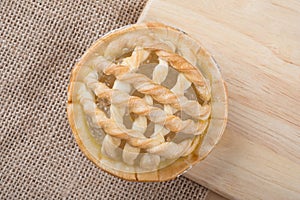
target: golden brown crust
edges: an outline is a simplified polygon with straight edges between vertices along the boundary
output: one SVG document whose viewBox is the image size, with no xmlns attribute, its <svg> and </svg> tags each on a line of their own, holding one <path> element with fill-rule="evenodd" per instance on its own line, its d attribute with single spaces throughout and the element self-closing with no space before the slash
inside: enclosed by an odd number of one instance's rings
<svg viewBox="0 0 300 200">
<path fill-rule="evenodd" d="M 149 95 L 157 101 L 163 104 L 169 104 L 180 111 L 183 107 L 180 104 L 177 95 L 167 88 L 161 85 L 156 83 L 144 75 L 140 74 L 132 73 L 128 74 L 127 72 L 130 71 L 129 66 L 119 65 L 112 64 L 105 69 L 104 73 L 108 75 L 114 75 L 119 79 L 126 82 L 133 84 L 138 91 L 144 94 Z M 195 67 L 182 57 L 177 54 L 163 50 L 152 48 L 145 48 L 149 51 L 154 51 L 158 56 L 158 57 L 163 59 L 170 63 L 173 68 L 185 75 L 187 79 L 195 85 L 195 87 L 201 87 L 201 91 L 197 92 L 204 102 L 208 102 L 210 99 L 210 88 L 207 82 L 198 68 Z M 202 106 L 198 104 L 201 108 L 201 112 L 198 117 L 201 119 L 207 119 L 210 113 L 210 106 L 206 105 Z M 147 88 L 139 87 L 141 85 L 147 85 Z"/>
<path fill-rule="evenodd" d="M 171 165 L 154 172 L 138 173 L 132 173 L 115 170 L 108 167 L 100 163 L 98 158 L 92 155 L 83 143 L 79 135 L 79 133 L 76 127 L 73 109 L 73 102 L 72 91 L 74 90 L 74 86 L 70 84 L 68 88 L 68 100 L 67 107 L 68 117 L 72 131 L 77 142 L 80 148 L 88 158 L 103 170 L 113 175 L 115 175 L 123 179 L 131 181 L 147 182 L 158 181 L 164 181 L 176 178 L 176 177 L 182 173 L 192 165 L 193 165 L 206 157 L 211 150 L 211 149 L 204 154 L 200 156 L 197 155 L 197 153 L 193 153 L 186 157 L 178 159 Z M 125 33 L 134 31 L 140 29 L 157 29 L 166 28 L 170 30 L 178 32 L 178 30 L 158 23 L 149 23 L 145 24 L 139 25 L 134 25 L 105 36 L 93 44 L 89 51 L 88 51 L 76 65 L 73 71 L 69 82 L 76 82 L 76 78 L 81 68 L 83 63 L 87 62 L 89 58 L 88 53 L 103 43 L 119 36 Z M 159 55 L 163 57 L 171 63 L 173 67 L 177 67 L 177 69 L 182 71 L 186 73 L 188 78 L 195 81 L 196 84 L 202 87 L 205 80 L 197 75 L 195 76 L 187 69 L 191 67 L 183 63 L 182 65 L 183 60 L 175 56 L 168 54 L 164 52 L 157 51 Z M 224 116 L 221 130 L 219 130 L 218 138 L 214 139 L 217 143 L 225 128 L 227 120 L 227 114 L 228 110 L 227 103 L 227 91 L 223 80 L 220 76 L 219 81 L 225 88 L 224 92 L 225 97 L 224 104 L 225 113 Z M 217 68 L 216 64 L 213 62 L 214 68 Z M 204 55 L 209 57 L 208 52 Z"/>
</svg>

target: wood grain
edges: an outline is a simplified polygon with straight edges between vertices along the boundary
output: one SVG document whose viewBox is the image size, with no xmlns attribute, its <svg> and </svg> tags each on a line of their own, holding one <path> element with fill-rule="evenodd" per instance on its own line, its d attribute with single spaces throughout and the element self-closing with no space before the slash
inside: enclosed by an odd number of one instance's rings
<svg viewBox="0 0 300 200">
<path fill-rule="evenodd" d="M 200 41 L 203 45 L 214 57 L 220 66 L 225 80 L 227 82 L 229 98 L 229 119 L 227 128 L 221 141 L 209 156 L 202 162 L 189 171 L 186 176 L 231 199 L 300 199 L 300 2 L 295 0 L 254 1 L 238 0 L 223 1 L 219 0 L 191 0 L 187 1 L 173 0 L 154 0 L 149 2 L 138 22 L 147 21 L 158 21 L 181 29 Z"/>
<path fill-rule="evenodd" d="M 208 191 L 207 195 L 205 199 L 206 200 L 229 200 L 227 199 L 222 196 L 218 195 L 218 194 L 211 191 Z"/>
</svg>

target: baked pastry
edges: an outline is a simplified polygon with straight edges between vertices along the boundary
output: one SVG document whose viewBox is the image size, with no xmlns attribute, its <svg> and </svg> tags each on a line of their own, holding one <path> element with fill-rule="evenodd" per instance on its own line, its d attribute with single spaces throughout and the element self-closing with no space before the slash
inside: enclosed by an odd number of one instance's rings
<svg viewBox="0 0 300 200">
<path fill-rule="evenodd" d="M 85 154 L 100 168 L 114 175 L 128 180 L 147 181 L 162 181 L 172 179 L 206 156 L 219 139 L 225 127 L 227 115 L 227 102 L 224 84 L 213 60 L 198 44 L 184 33 L 173 28 L 158 23 L 148 23 L 126 27 L 108 34 L 100 39 L 90 48 L 76 65 L 73 71 L 68 92 L 68 117 L 77 142 Z M 206 141 L 207 145 L 203 147 L 203 137 Z M 207 135 L 212 128 L 215 133 Z M 220 93 L 215 95 L 214 90 Z"/>
</svg>

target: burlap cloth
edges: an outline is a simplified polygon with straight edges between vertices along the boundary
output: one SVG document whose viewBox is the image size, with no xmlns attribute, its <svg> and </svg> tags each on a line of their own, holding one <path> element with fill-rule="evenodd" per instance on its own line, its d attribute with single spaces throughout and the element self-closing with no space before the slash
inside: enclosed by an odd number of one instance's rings
<svg viewBox="0 0 300 200">
<path fill-rule="evenodd" d="M 128 24 L 135 23 L 147 0 L 105 1 L 89 0 L 85 1 L 75 0 L 62 1 L 40 0 L 36 1 L 0 0 L 0 100 L 1 104 L 0 127 L 0 199 L 141 199 L 205 199 L 207 189 L 181 176 L 175 180 L 163 183 L 134 183 L 121 180 L 103 172 L 87 159 L 79 149 L 70 130 L 66 115 L 66 92 L 71 70 L 76 61 L 95 40 L 108 31 Z"/>
</svg>

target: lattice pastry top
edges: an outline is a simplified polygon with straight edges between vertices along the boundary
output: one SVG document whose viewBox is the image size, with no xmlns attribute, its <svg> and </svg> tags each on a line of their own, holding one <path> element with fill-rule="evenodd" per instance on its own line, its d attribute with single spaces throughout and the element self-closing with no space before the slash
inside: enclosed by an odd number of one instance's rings
<svg viewBox="0 0 300 200">
<path fill-rule="evenodd" d="M 80 139 L 86 141 L 86 146 L 90 143 L 97 143 L 98 147 L 87 151 L 95 151 L 107 167 L 130 172 L 146 172 L 158 170 L 171 164 L 178 159 L 189 155 L 200 145 L 200 141 L 206 131 L 209 124 L 211 112 L 211 94 L 210 83 L 193 63 L 193 54 L 186 57 L 181 56 L 175 44 L 167 40 L 156 40 L 150 35 L 133 38 L 128 37 L 118 41 L 116 46 L 113 40 L 108 43 L 104 54 L 95 53 L 80 66 L 80 72 L 75 68 L 71 84 L 74 89 L 68 94 L 72 96 L 72 103 L 79 107 L 81 119 L 76 128 L 88 130 L 90 134 Z"/>
</svg>

